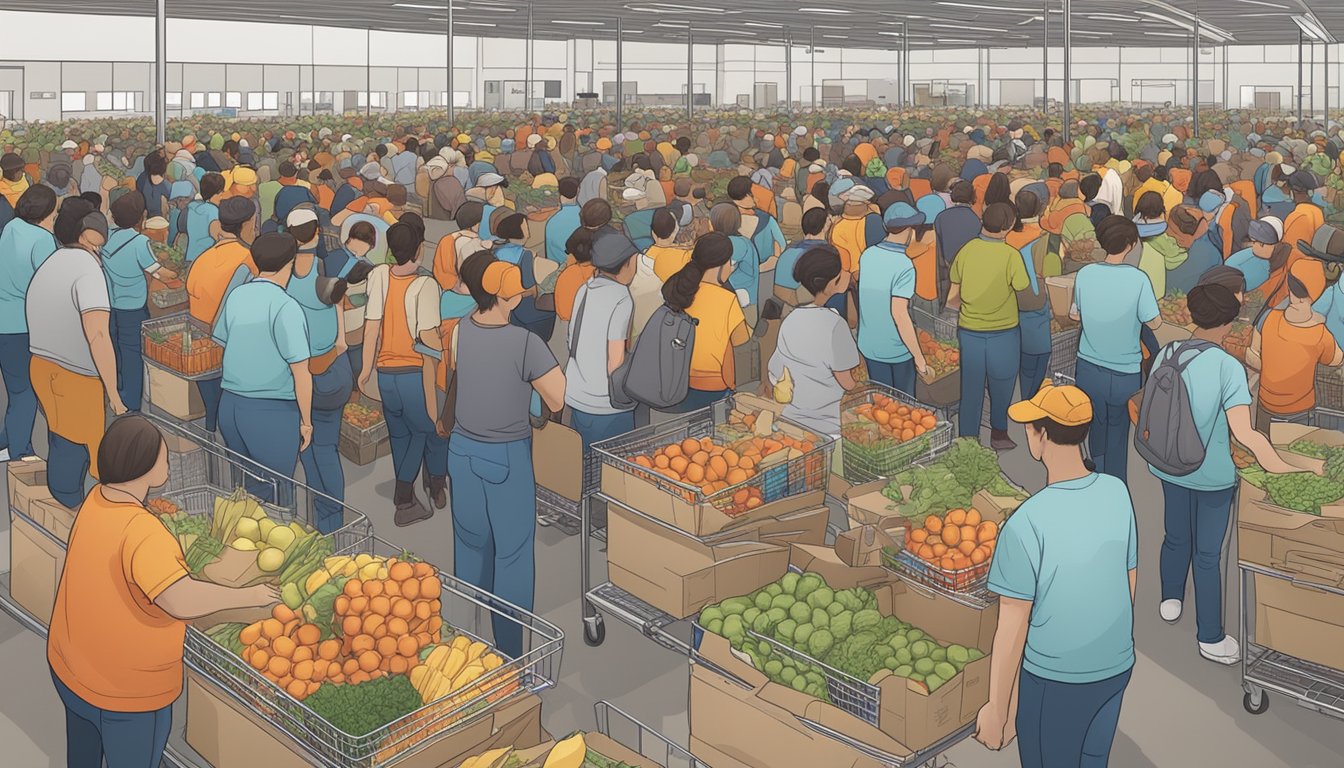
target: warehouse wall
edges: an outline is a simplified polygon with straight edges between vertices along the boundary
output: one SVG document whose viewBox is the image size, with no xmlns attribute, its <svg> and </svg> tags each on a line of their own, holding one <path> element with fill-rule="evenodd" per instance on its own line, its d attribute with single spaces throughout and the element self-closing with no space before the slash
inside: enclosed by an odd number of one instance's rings
<svg viewBox="0 0 1344 768">
<path fill-rule="evenodd" d="M 168 114 L 235 110 L 240 114 L 297 114 L 312 111 L 314 101 L 334 111 L 442 107 L 446 98 L 446 39 L 443 35 L 396 33 L 272 23 L 256 24 L 170 19 L 168 26 Z M 84 16 L 76 26 L 67 15 L 0 12 L 0 28 L 17 31 L 0 51 L 0 112 L 14 118 L 51 121 L 74 115 L 153 114 L 153 19 Z M 693 87 L 715 104 L 744 103 L 756 109 L 777 106 L 758 102 L 764 86 L 803 107 L 822 102 L 822 88 L 849 101 L 891 102 L 898 68 L 896 51 L 842 49 L 825 34 L 818 34 L 816 54 L 796 43 L 792 50 L 792 91 L 785 73 L 786 50 L 780 45 L 695 45 Z M 998 104 L 1042 95 L 1040 48 L 931 50 L 914 48 L 911 58 L 911 88 L 964 95 L 972 103 Z M 1189 48 L 1097 48 L 1074 49 L 1075 98 L 1082 102 L 1109 101 L 1189 104 Z M 1200 101 L 1252 107 L 1256 90 L 1278 92 L 1282 109 L 1295 109 L 1297 94 L 1296 46 L 1205 47 L 1200 56 Z M 453 53 L 455 102 L 461 106 L 521 106 L 526 44 L 522 41 L 455 36 Z M 572 39 L 534 41 L 532 105 L 543 101 L 546 81 L 558 82 L 561 102 L 587 91 L 615 93 L 615 41 Z M 686 85 L 686 46 L 680 43 L 646 43 L 628 34 L 623 60 L 628 102 L 681 103 Z M 1323 47 L 1316 47 L 1315 62 L 1305 66 L 1304 98 L 1308 112 L 1321 110 L 1324 99 Z M 1062 99 L 1062 51 L 1051 50 L 1049 98 Z M 1344 77 L 1339 46 L 1331 50 L 1331 104 L 1341 106 L 1338 84 Z M 52 49 L 46 32 L 58 27 L 65 45 Z"/>
</svg>

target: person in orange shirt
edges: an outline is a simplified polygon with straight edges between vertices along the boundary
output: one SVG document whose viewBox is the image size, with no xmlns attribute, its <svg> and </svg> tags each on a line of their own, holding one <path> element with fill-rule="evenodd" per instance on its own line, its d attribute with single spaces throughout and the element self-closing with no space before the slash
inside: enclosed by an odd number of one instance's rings
<svg viewBox="0 0 1344 768">
<path fill-rule="evenodd" d="M 1326 290 L 1326 280 L 1323 264 L 1315 259 L 1302 259 L 1291 265 L 1286 282 L 1288 299 L 1286 308 L 1270 310 L 1261 328 L 1254 333 L 1246 358 L 1247 365 L 1261 373 L 1255 427 L 1267 435 L 1271 421 L 1290 419 L 1306 414 L 1315 404 L 1315 374 L 1318 365 L 1337 367 L 1344 363 L 1344 352 L 1326 326 L 1324 317 L 1315 311 L 1312 305 Z"/>
<path fill-rule="evenodd" d="M 652 261 L 654 273 L 661 281 L 665 282 L 690 261 L 691 248 L 678 247 L 676 243 L 680 229 L 678 221 L 671 208 L 661 208 L 656 211 L 652 221 L 651 228 L 655 243 L 646 250 L 645 255 Z M 689 208 L 679 207 L 689 218 Z"/>
<path fill-rule="evenodd" d="M 256 235 L 256 205 L 248 198 L 232 197 L 223 200 L 219 206 L 220 239 L 199 256 L 188 273 L 186 284 L 190 316 L 207 328 L 212 328 L 231 285 L 241 281 L 240 269 L 247 269 L 247 277 L 255 276 L 257 270 L 250 251 L 250 244 Z M 219 404 L 222 394 L 222 376 L 216 376 L 197 381 L 205 409 L 205 428 L 212 433 L 217 427 Z"/>
<path fill-rule="evenodd" d="M 158 429 L 146 418 L 133 414 L 120 417 L 108 427 L 96 458 L 101 483 L 92 489 L 76 515 L 55 600 L 47 646 L 47 660 L 54 685 L 65 708 L 68 766 L 158 766 L 171 730 L 172 705 L 180 695 L 184 676 L 183 651 L 187 621 L 222 610 L 272 607 L 280 600 L 277 589 L 270 584 L 234 589 L 191 578 L 179 542 L 145 504 L 149 492 L 169 480 L 168 450 Z"/>
<path fill-rule="evenodd" d="M 1312 193 L 1321 184 L 1314 173 L 1304 170 L 1298 170 L 1290 175 L 1287 180 L 1287 187 L 1291 191 L 1295 205 L 1294 210 L 1283 218 L 1283 241 L 1292 246 L 1292 252 L 1289 256 L 1288 264 L 1290 268 L 1305 255 L 1298 245 L 1299 241 L 1311 242 L 1314 234 L 1325 223 L 1324 211 L 1311 200 Z M 1286 286 L 1282 286 L 1267 298 L 1269 306 L 1276 306 L 1286 298 L 1288 293 Z"/>
<path fill-rule="evenodd" d="M 734 267 L 731 261 L 734 246 L 726 234 L 711 232 L 698 239 L 688 264 L 665 282 L 662 293 L 666 304 L 674 310 L 683 311 L 697 320 L 689 374 L 689 387 L 687 398 L 671 412 L 686 413 L 704 408 L 729 395 L 736 385 L 733 348 L 749 342 L 750 331 L 736 293 L 726 287 Z"/>
</svg>

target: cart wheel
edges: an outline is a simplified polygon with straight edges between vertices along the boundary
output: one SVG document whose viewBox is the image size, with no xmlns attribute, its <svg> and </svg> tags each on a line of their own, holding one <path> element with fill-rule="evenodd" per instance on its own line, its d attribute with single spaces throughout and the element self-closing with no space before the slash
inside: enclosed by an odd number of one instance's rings
<svg viewBox="0 0 1344 768">
<path fill-rule="evenodd" d="M 605 624 L 600 614 L 590 618 L 585 618 L 584 623 L 584 640 L 587 645 L 591 647 L 597 647 L 602 645 L 605 639 Z"/>
<path fill-rule="evenodd" d="M 1268 710 L 1268 697 L 1262 689 L 1255 692 L 1245 692 L 1243 699 L 1243 706 L 1248 713 L 1255 715 L 1259 715 Z"/>
</svg>

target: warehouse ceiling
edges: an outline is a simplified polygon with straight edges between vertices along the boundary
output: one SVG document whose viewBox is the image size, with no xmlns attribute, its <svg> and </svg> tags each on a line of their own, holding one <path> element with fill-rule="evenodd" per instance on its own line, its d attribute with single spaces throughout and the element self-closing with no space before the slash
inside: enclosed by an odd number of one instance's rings
<svg viewBox="0 0 1344 768">
<path fill-rule="evenodd" d="M 752 43 L 777 46 L 789 37 L 801 48 L 814 38 L 818 49 L 841 47 L 898 49 L 907 24 L 912 49 L 985 47 L 1004 48 L 1039 46 L 1045 32 L 1043 18 L 1048 5 L 1050 45 L 1063 45 L 1062 0 L 599 0 L 551 1 L 532 4 L 532 28 L 536 39 L 615 38 L 618 17 L 622 20 L 626 42 L 686 42 L 688 26 L 697 43 Z M 1196 0 L 1073 0 L 1073 46 L 1166 47 L 1188 45 L 1196 12 L 1204 28 L 1202 44 L 1297 44 L 1302 23 L 1316 35 L 1344 41 L 1344 0 Z M 293 0 L 167 0 L 167 16 L 244 22 L 265 21 L 409 32 L 439 32 L 447 29 L 447 0 L 327 0 L 321 3 Z M 529 4 L 523 0 L 452 0 L 456 35 L 487 37 L 526 37 Z M 53 8 L 49 0 L 5 0 L 5 10 L 153 16 L 156 5 L 145 0 L 69 0 Z"/>
</svg>

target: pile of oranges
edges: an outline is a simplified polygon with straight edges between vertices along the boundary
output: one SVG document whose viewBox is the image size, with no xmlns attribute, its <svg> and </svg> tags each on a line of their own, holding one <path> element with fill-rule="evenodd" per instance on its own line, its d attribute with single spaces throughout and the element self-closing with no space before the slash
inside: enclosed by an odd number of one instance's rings
<svg viewBox="0 0 1344 768">
<path fill-rule="evenodd" d="M 779 451 L 794 449 L 806 454 L 814 449 L 814 443 L 780 433 L 768 438 L 754 437 L 727 444 L 721 444 L 710 438 L 688 438 L 656 449 L 651 454 L 633 456 L 631 461 L 638 466 L 681 484 L 698 488 L 703 495 L 709 496 L 749 480 L 759 474 L 761 459 Z M 734 492 L 732 500 L 739 512 L 756 508 L 764 502 L 759 488 L 747 487 Z"/>
<path fill-rule="evenodd" d="M 359 669 L 357 661 L 346 662 L 353 671 L 348 675 L 341 659 L 342 643 L 337 639 L 321 640 L 321 630 L 317 625 L 305 623 L 283 604 L 277 604 L 273 609 L 271 618 L 245 627 L 238 637 L 244 646 L 242 659 L 294 698 L 301 701 L 315 692 L 324 683 L 354 682 L 351 678 Z"/>
<path fill-rule="evenodd" d="M 898 442 L 905 442 L 921 436 L 936 426 L 937 422 L 936 416 L 932 411 L 918 407 L 909 406 L 881 393 L 873 395 L 872 402 L 858 406 L 855 411 L 862 419 L 876 423 L 884 435 Z"/>
<path fill-rule="evenodd" d="M 936 377 L 960 368 L 960 355 L 959 348 L 951 343 L 937 340 L 929 332 L 922 330 L 917 330 L 917 337 L 919 345 L 928 366 Z"/>
<path fill-rule="evenodd" d="M 999 530 L 996 522 L 983 520 L 980 513 L 973 509 L 952 509 L 941 517 L 931 514 L 925 520 L 923 527 L 914 529 L 907 534 L 905 545 L 907 549 L 923 560 L 945 571 L 956 571 L 988 563 L 992 558 Z"/>
</svg>

